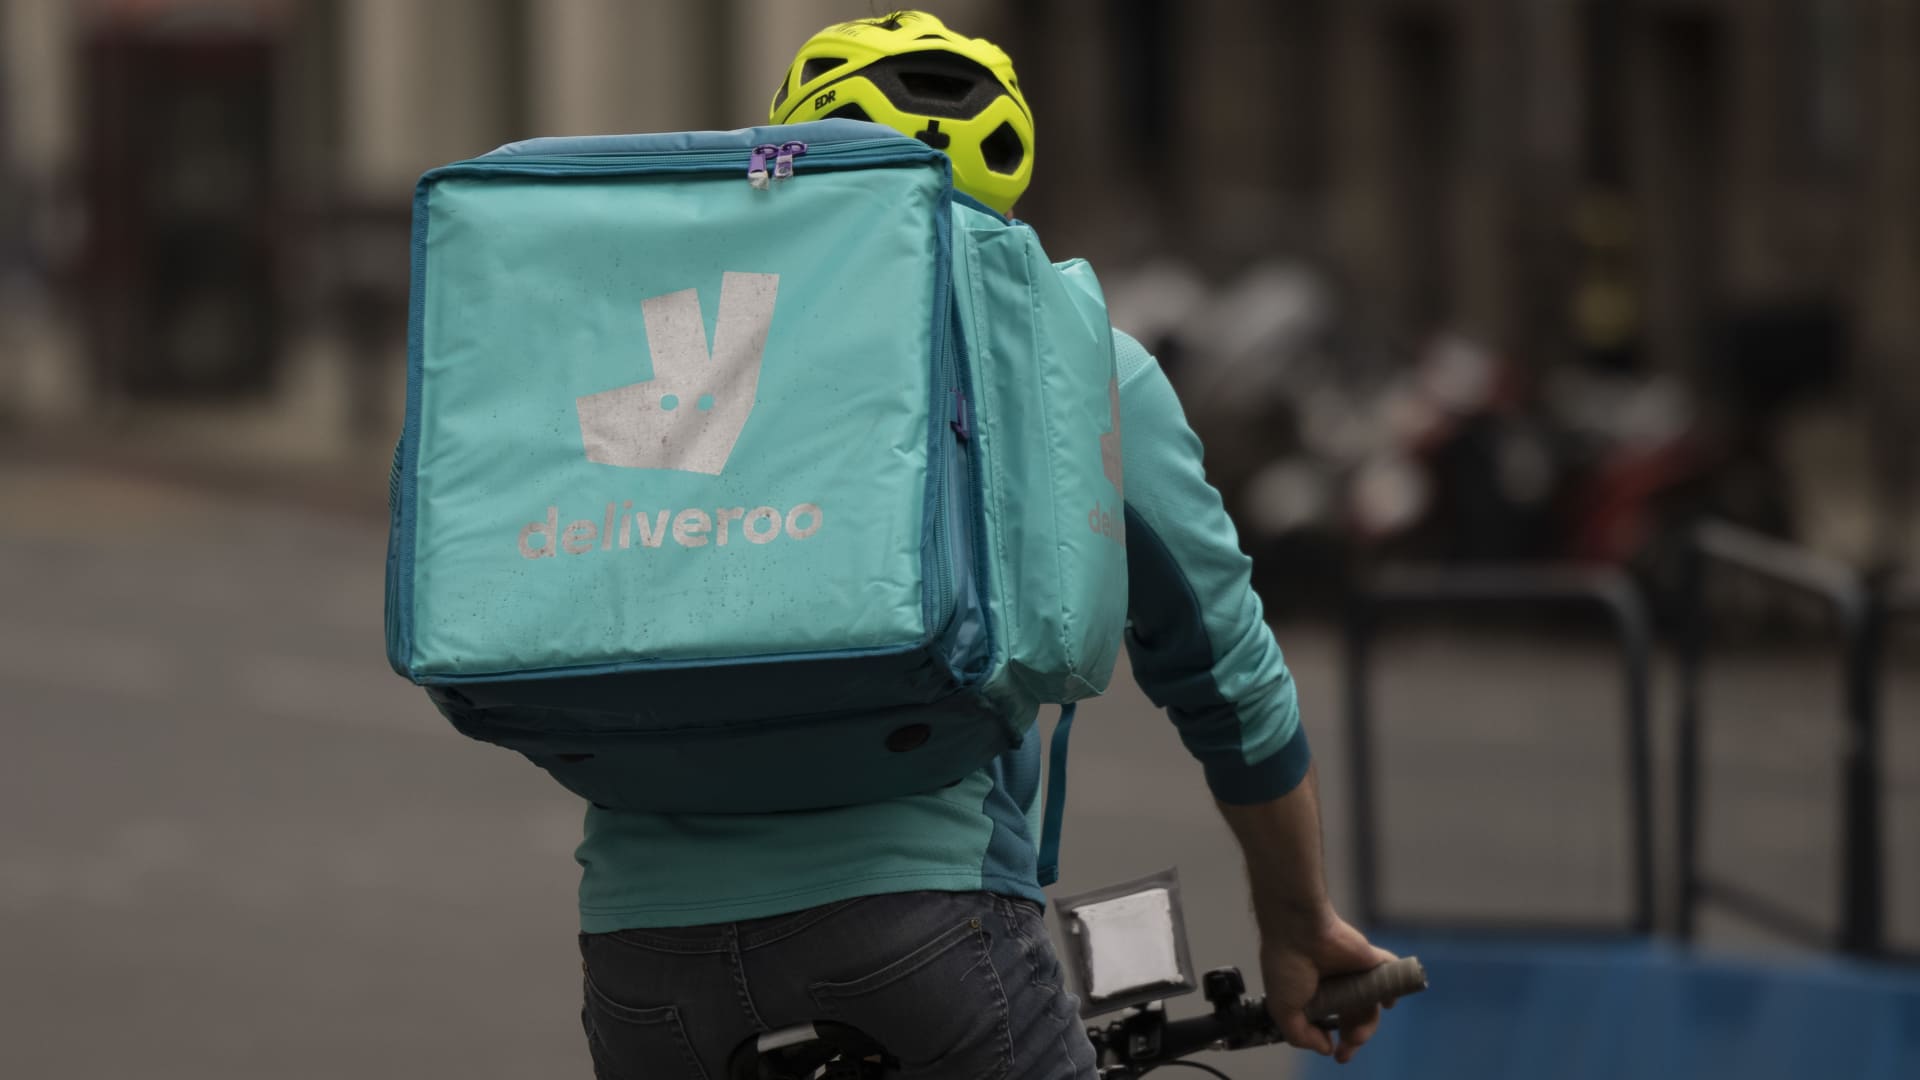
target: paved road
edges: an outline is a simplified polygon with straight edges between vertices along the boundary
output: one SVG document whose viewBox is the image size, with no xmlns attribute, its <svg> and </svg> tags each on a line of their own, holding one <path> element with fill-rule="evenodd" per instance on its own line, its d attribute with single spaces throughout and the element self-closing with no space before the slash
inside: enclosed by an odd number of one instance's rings
<svg viewBox="0 0 1920 1080">
<path fill-rule="evenodd" d="M 0 681 L 8 742 L 0 777 L 0 1076 L 189 1078 L 584 1077 L 572 932 L 578 804 L 517 757 L 460 739 L 383 664 L 380 626 L 383 529 L 370 520 L 236 501 L 80 469 L 0 463 Z M 1475 913 L 1618 912 L 1626 897 L 1613 692 L 1604 653 L 1591 644 L 1426 634 L 1401 639 L 1383 656 L 1390 900 Z M 1235 854 L 1168 726 L 1128 687 L 1088 709 L 1076 746 L 1064 889 L 1075 890 L 1179 864 L 1199 964 L 1251 961 Z M 1744 719 L 1713 743 L 1730 779 L 1710 836 L 1716 854 L 1817 917 L 1831 911 L 1819 883 L 1831 859 L 1827 664 L 1798 655 L 1744 659 L 1721 672 L 1713 692 Z M 1328 808 L 1336 896 L 1346 888 L 1335 643 L 1324 628 L 1282 629 L 1333 796 Z M 1907 854 L 1895 891 L 1901 931 L 1920 945 L 1920 733 L 1914 732 L 1920 689 L 1903 676 L 1890 704 L 1899 717 L 1893 848 Z M 1238 1063 L 1255 1076 L 1283 1059 Z"/>
</svg>

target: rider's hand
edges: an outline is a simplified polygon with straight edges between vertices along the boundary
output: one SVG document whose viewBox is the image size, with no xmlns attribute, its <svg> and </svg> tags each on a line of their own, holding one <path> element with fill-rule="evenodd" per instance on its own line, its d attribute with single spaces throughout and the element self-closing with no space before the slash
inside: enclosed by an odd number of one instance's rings
<svg viewBox="0 0 1920 1080">
<path fill-rule="evenodd" d="M 1219 804 L 1246 857 L 1254 911 L 1262 937 L 1261 964 L 1269 1008 L 1288 1044 L 1335 1057 L 1344 1064 L 1378 1027 L 1380 1010 L 1374 1007 L 1354 1016 L 1342 1016 L 1339 1043 L 1309 1022 L 1303 1010 L 1322 980 L 1337 975 L 1364 972 L 1395 957 L 1370 945 L 1362 934 L 1338 917 L 1326 896 L 1322 863 L 1316 775 L 1312 769 L 1290 793 L 1268 802 L 1248 805 Z"/>
<path fill-rule="evenodd" d="M 1394 955 L 1371 945 L 1364 936 L 1331 910 L 1294 931 L 1267 932 L 1261 948 L 1261 965 L 1268 1007 L 1288 1044 L 1335 1058 L 1344 1065 L 1377 1030 L 1382 1013 L 1378 1006 L 1352 1016 L 1342 1015 L 1337 1049 L 1329 1033 L 1311 1024 L 1303 1009 L 1323 979 L 1338 975 L 1363 972 L 1395 959 Z"/>
</svg>

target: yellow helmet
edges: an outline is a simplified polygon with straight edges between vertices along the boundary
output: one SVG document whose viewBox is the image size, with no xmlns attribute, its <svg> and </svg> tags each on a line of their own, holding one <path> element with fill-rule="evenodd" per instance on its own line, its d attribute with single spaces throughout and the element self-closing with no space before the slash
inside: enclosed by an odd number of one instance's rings
<svg viewBox="0 0 1920 1080">
<path fill-rule="evenodd" d="M 933 14 L 903 10 L 886 16 L 831 25 L 808 39 L 794 59 L 771 103 L 770 122 L 784 124 L 833 117 L 866 120 L 890 126 L 945 152 L 952 161 L 955 187 L 1006 214 L 1029 185 L 1033 158 L 1033 121 L 1007 54 L 989 41 L 954 34 Z"/>
</svg>

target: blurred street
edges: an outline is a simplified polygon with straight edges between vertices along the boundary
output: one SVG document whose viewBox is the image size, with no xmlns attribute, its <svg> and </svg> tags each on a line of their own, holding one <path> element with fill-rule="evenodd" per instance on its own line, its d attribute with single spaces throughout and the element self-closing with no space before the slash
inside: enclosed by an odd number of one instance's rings
<svg viewBox="0 0 1920 1080">
<path fill-rule="evenodd" d="M 461 738 L 384 665 L 379 625 L 385 536 L 372 493 L 351 512 L 237 497 L 89 465 L 5 462 L 0 474 L 0 678 L 14 742 L 0 772 L 0 1073 L 3 1077 L 552 1077 L 588 1075 L 577 1022 L 573 848 L 581 814 L 575 800 L 517 757 Z M 1625 829 L 1611 660 L 1598 642 L 1419 633 L 1394 638 L 1380 654 L 1386 897 L 1393 910 L 1605 916 L 1625 910 Z M 1717 664 L 1710 690 L 1712 733 L 1710 863 L 1820 920 L 1833 918 L 1833 666 L 1804 649 Z M 1087 709 L 1075 744 L 1063 893 L 1180 865 L 1197 965 L 1256 962 L 1232 846 L 1171 730 L 1127 682 Z M 1920 673 L 1899 666 L 1889 685 L 1889 909 L 1896 941 L 1920 945 Z M 1336 634 L 1307 624 L 1279 628 L 1301 687 L 1321 769 L 1334 891 L 1347 896 L 1348 832 Z M 1765 939 L 1714 920 L 1709 940 L 1755 946 Z M 1671 713 L 1666 680 L 1655 688 L 1659 715 Z M 1237 1060 L 1236 1071 L 1257 1075 L 1269 1061 Z"/>
<path fill-rule="evenodd" d="M 586 1075 L 585 1055 L 569 1013 L 578 1006 L 571 852 L 581 815 L 565 793 L 511 757 L 454 737 L 421 697 L 383 668 L 379 629 L 384 532 L 371 522 L 254 507 L 99 473 L 8 468 L 0 476 L 0 519 L 5 525 L 0 671 L 15 745 L 0 783 L 0 972 L 0 1075 L 12 1077 L 261 1077 Z"/>
</svg>

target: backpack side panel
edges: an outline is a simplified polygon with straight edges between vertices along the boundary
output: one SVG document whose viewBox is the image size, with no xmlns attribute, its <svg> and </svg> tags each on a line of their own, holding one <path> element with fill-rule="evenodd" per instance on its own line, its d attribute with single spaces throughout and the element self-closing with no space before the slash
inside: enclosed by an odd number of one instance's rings
<svg viewBox="0 0 1920 1080">
<path fill-rule="evenodd" d="M 978 403 L 983 489 L 995 615 L 1003 631 L 1005 682 L 1026 700 L 1062 703 L 1101 693 L 1109 681 L 1125 625 L 1126 579 L 1116 380 L 1111 335 L 1097 282 L 1083 262 L 1056 267 L 1047 259 L 1031 229 L 963 205 L 954 211 L 959 290 Z"/>
</svg>

